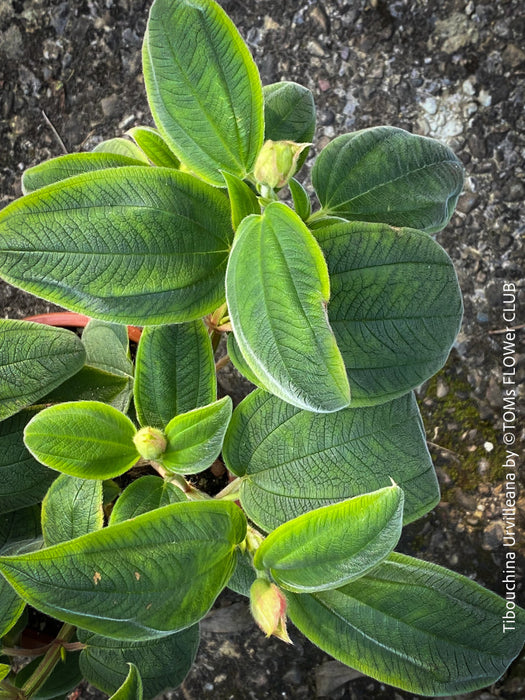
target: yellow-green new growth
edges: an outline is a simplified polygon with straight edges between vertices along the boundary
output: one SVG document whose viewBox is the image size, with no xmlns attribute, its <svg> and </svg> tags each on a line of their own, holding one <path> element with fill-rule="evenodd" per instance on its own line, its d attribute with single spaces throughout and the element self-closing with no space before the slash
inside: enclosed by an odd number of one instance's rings
<svg viewBox="0 0 525 700">
<path fill-rule="evenodd" d="M 303 150 L 311 145 L 310 143 L 297 143 L 288 140 L 276 141 L 269 139 L 264 144 L 257 158 L 254 169 L 254 177 L 259 183 L 272 189 L 284 187 L 296 171 L 299 157 Z"/>
<path fill-rule="evenodd" d="M 167 439 L 161 430 L 151 427 L 143 427 L 133 436 L 133 441 L 141 457 L 147 460 L 155 460 L 160 458 L 167 448 Z"/>
</svg>

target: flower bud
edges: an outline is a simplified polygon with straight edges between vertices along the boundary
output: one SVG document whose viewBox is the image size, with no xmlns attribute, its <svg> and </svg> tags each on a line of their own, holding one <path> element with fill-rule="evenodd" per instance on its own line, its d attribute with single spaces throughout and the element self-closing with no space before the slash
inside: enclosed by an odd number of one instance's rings
<svg viewBox="0 0 525 700">
<path fill-rule="evenodd" d="M 308 143 L 297 143 L 285 140 L 281 141 L 277 141 L 267 140 L 263 145 L 255 163 L 254 172 L 255 179 L 261 184 L 273 189 L 283 187 L 295 173 L 297 166 L 297 162 L 302 151 L 312 144 Z"/>
<path fill-rule="evenodd" d="M 286 629 L 286 599 L 283 593 L 276 585 L 265 579 L 257 578 L 252 585 L 250 591 L 250 608 L 255 621 L 267 637 L 273 635 L 290 644 L 291 642 Z"/>
<path fill-rule="evenodd" d="M 151 427 L 143 427 L 134 435 L 133 440 L 139 454 L 146 460 L 156 460 L 164 453 L 167 447 L 167 440 L 163 433 L 158 429 Z"/>
</svg>

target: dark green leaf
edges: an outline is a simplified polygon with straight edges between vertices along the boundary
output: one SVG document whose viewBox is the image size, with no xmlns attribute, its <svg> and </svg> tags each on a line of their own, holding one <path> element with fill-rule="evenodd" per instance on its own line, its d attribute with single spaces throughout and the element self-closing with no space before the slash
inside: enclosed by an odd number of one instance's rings
<svg viewBox="0 0 525 700">
<path fill-rule="evenodd" d="M 438 566 L 398 554 L 393 554 L 370 574 L 337 590 L 302 595 L 292 594 L 287 595 L 290 619 L 312 641 L 337 659 L 370 676 L 408 691 L 429 696 L 454 695 L 482 688 L 497 681 L 522 647 L 525 636 L 525 611 L 516 606 L 515 630 L 502 632 L 502 618 L 506 612 L 505 600 L 465 577 Z"/>
<path fill-rule="evenodd" d="M 308 194 L 300 182 L 292 178 L 288 184 L 293 200 L 294 208 L 299 217 L 305 222 L 310 217 L 311 211 L 311 202 Z"/>
<path fill-rule="evenodd" d="M 246 536 L 246 521 L 240 509 L 234 503 L 204 501 L 173 504 L 73 540 L 27 555 L 0 558 L 0 570 L 21 596 L 34 607 L 61 620 L 116 639 L 141 640 L 162 637 L 190 626 L 204 616 L 230 577 L 235 563 L 235 548 Z M 64 596 L 63 580 L 68 582 L 68 597 Z"/>
<path fill-rule="evenodd" d="M 191 323 L 144 328 L 138 347 L 136 361 L 136 376 L 134 389 L 135 407 L 141 425 L 164 428 L 173 417 L 213 402 L 216 398 L 216 382 L 213 352 L 209 335 L 202 321 L 199 320 Z"/>
<path fill-rule="evenodd" d="M 152 698 L 169 689 L 175 688 L 183 681 L 194 661 L 199 643 L 199 630 L 197 624 L 183 631 L 156 640 L 137 642 L 121 642 L 82 630 L 78 631 L 79 640 L 87 646 L 80 654 L 80 666 L 84 676 L 88 681 L 108 694 L 113 693 L 121 685 L 127 674 L 127 663 L 134 663 L 138 668 L 142 678 L 144 694 L 146 698 Z"/>
<path fill-rule="evenodd" d="M 224 276 L 232 235 L 229 205 L 223 193 L 187 174 L 169 169 L 138 166 L 108 169 L 77 176 L 42 189 L 11 204 L 0 213 L 0 270 L 6 280 L 44 298 L 90 316 L 120 323 L 150 324 L 193 320 L 213 311 L 224 301 Z"/>
<path fill-rule="evenodd" d="M 80 340 L 75 334 L 67 330 L 24 321 L 0 320 L 0 420 L 4 420 L 42 397 L 48 392 L 77 372 L 84 365 L 85 353 Z"/>
<path fill-rule="evenodd" d="M 48 488 L 56 477 L 55 473 L 35 460 L 27 450 L 23 442 L 23 432 L 27 422 L 36 414 L 35 410 L 26 409 L 4 421 L 0 422 L 0 515 L 41 502 Z"/>
<path fill-rule="evenodd" d="M 113 405 L 120 410 L 128 400 L 124 398 L 129 394 L 130 384 L 129 379 L 122 375 L 113 374 L 85 365 L 79 372 L 42 398 L 41 403 L 46 404 L 77 400 L 100 401 Z"/>
<path fill-rule="evenodd" d="M 352 406 L 367 405 L 388 401 L 413 389 L 437 372 L 444 364 L 460 327 L 462 315 L 462 299 L 454 267 L 445 251 L 429 235 L 410 229 L 395 230 L 385 224 L 349 223 L 334 224 L 315 233 L 325 255 L 330 275 L 332 295 L 328 308 L 328 317 L 347 368 L 352 394 Z"/>
<path fill-rule="evenodd" d="M 141 514 L 175 503 L 188 500 L 181 489 L 157 476 L 147 475 L 136 480 L 126 487 L 115 503 L 108 524 L 113 525 L 136 517 Z"/>
<path fill-rule="evenodd" d="M 98 480 L 87 480 L 62 474 L 52 484 L 47 493 L 42 505 L 42 530 L 46 546 L 52 546 L 101 529 L 104 523 L 104 516 L 102 506 L 102 482 Z"/>
<path fill-rule="evenodd" d="M 220 170 L 224 170 L 243 178 L 250 172 L 262 143 L 264 126 L 262 89 L 257 68 L 247 48 L 234 25 L 219 5 L 211 0 L 156 0 L 152 5 L 143 47 L 143 72 L 149 104 L 157 126 L 170 147 L 185 165 L 211 183 L 220 186 L 223 182 Z"/>
<path fill-rule="evenodd" d="M 252 556 L 246 551 L 242 553 L 238 550 L 237 555 L 237 562 L 233 574 L 228 583 L 228 587 L 237 593 L 246 597 L 250 598 L 250 588 L 257 577 L 256 572 L 252 563 Z"/>
<path fill-rule="evenodd" d="M 160 134 L 157 130 L 149 127 L 134 127 L 127 132 L 134 140 L 155 166 L 166 167 L 178 169 L 181 163 L 171 150 Z"/>
<path fill-rule="evenodd" d="M 22 177 L 22 193 L 27 194 L 48 185 L 59 182 L 76 175 L 114 167 L 145 165 L 143 161 L 127 154 L 102 153 L 79 153 L 63 155 L 44 162 L 25 171 Z"/>
<path fill-rule="evenodd" d="M 263 216 L 250 216 L 240 224 L 230 257 L 226 277 L 228 307 L 234 334 L 245 361 L 264 387 L 286 401 L 312 411 L 327 412 L 339 410 L 350 402 L 350 393 L 343 361 L 326 317 L 326 304 L 330 295 L 330 284 L 325 261 L 316 241 L 298 216 L 282 203 L 274 202 L 265 208 Z"/>
<path fill-rule="evenodd" d="M 232 215 L 232 226 L 235 232 L 239 225 L 244 218 L 252 214 L 261 214 L 261 208 L 257 196 L 247 184 L 237 177 L 227 172 L 222 172 L 223 177 L 227 185 Z"/>
<path fill-rule="evenodd" d="M 60 404 L 46 408 L 31 420 L 25 428 L 24 439 L 27 448 L 39 461 L 52 469 L 85 479 L 107 479 L 120 475 L 132 467 L 140 458 L 133 441 L 136 430 L 130 419 L 116 409 L 100 402 L 79 401 Z"/>
<path fill-rule="evenodd" d="M 439 500 L 438 484 L 427 447 L 419 411 L 413 395 L 409 394 L 383 405 L 356 409 L 349 408 L 332 414 L 316 414 L 298 409 L 260 390 L 255 390 L 235 410 L 225 439 L 223 454 L 227 467 L 234 473 L 244 477 L 241 487 L 241 501 L 249 517 L 268 532 L 284 522 L 316 508 L 391 485 L 391 478 L 403 489 L 405 495 L 404 522 L 409 522 L 428 512 Z"/>
<path fill-rule="evenodd" d="M 0 575 L 0 639 L 11 630 L 21 615 L 25 607 L 25 602 L 18 595 L 2 575 Z"/>
<path fill-rule="evenodd" d="M 311 511 L 281 525 L 266 538 L 257 550 L 254 559 L 255 568 L 270 571 L 273 578 L 278 585 L 297 593 L 312 592 L 337 588 L 364 575 L 387 557 L 396 545 L 401 534 L 403 514 L 403 490 L 395 485 Z"/>
<path fill-rule="evenodd" d="M 142 165 L 150 165 L 148 158 L 144 152 L 135 143 L 125 138 L 117 137 L 103 141 L 94 148 L 92 152 L 113 154 L 132 158 L 136 160 Z"/>
<path fill-rule="evenodd" d="M 132 663 L 128 663 L 129 669 L 128 675 L 124 682 L 111 697 L 110 700 L 143 700 L 143 689 L 142 680 L 136 666 Z"/>
<path fill-rule="evenodd" d="M 313 184 L 325 212 L 341 216 L 349 220 L 387 223 L 396 226 L 420 229 L 430 233 L 436 232 L 445 227 L 451 217 L 463 186 L 463 169 L 461 163 L 449 148 L 432 139 L 411 134 L 401 129 L 381 126 L 363 130 L 337 137 L 319 154 L 312 171 Z"/>
<path fill-rule="evenodd" d="M 35 694 L 31 695 L 32 700 L 52 700 L 59 697 L 61 700 L 82 681 L 82 675 L 79 665 L 79 653 L 67 654 L 65 661 L 60 661 L 55 667 L 41 688 Z M 21 688 L 38 666 L 43 658 L 36 658 L 16 674 L 15 685 Z"/>
<path fill-rule="evenodd" d="M 167 425 L 165 431 L 168 443 L 167 448 L 159 460 L 167 470 L 182 474 L 191 474 L 200 472 L 212 465 L 219 455 L 222 448 L 225 433 L 232 414 L 232 399 L 227 396 L 214 403 L 174 417 Z"/>
</svg>

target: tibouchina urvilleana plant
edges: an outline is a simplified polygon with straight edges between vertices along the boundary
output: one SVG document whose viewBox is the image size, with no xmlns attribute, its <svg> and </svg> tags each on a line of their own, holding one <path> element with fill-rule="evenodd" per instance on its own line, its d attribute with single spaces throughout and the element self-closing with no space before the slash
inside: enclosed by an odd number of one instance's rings
<svg viewBox="0 0 525 700">
<path fill-rule="evenodd" d="M 0 320 L 0 617 L 2 698 L 55 697 L 84 678 L 116 698 L 149 698 L 182 682 L 197 654 L 200 621 L 226 586 L 248 596 L 254 617 L 264 632 L 289 641 L 290 623 L 333 657 L 383 682 L 429 697 L 465 693 L 497 681 L 519 652 L 525 635 L 525 611 L 515 606 L 512 630 L 501 630 L 506 601 L 467 578 L 436 565 L 395 552 L 402 526 L 429 512 L 439 500 L 439 490 L 413 390 L 443 366 L 461 323 L 462 302 L 453 263 L 432 236 L 449 222 L 464 180 L 461 164 L 447 146 L 397 128 L 377 127 L 338 136 L 317 155 L 311 175 L 317 206 L 294 176 L 304 163 L 314 134 L 315 110 L 311 92 L 292 81 L 262 86 L 256 65 L 234 25 L 214 0 L 156 0 L 151 8 L 143 48 L 144 81 L 155 127 L 134 127 L 123 137 L 103 142 L 91 152 L 64 155 L 28 169 L 22 177 L 24 195 L 0 213 L 0 273 L 7 282 L 91 319 L 80 338 L 70 330 L 19 320 Z M 28 606 L 63 623 L 55 642 L 35 652 L 32 664 L 15 674 L 8 658 L 26 653 L 19 644 Z M 232 411 L 231 397 L 217 398 L 214 350 L 225 333 L 229 359 L 257 388 Z M 190 480 L 221 457 L 233 479 L 215 496 L 198 490 Z M 143 328 L 132 360 L 126 325 Z"/>
</svg>

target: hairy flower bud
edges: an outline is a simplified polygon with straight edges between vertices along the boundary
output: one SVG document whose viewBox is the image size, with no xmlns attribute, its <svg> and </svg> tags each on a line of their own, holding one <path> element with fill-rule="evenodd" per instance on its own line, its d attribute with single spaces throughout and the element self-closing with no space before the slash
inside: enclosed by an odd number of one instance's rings
<svg viewBox="0 0 525 700">
<path fill-rule="evenodd" d="M 164 453 L 167 447 L 167 441 L 165 435 L 158 429 L 151 427 L 144 427 L 137 432 L 133 438 L 134 443 L 140 455 L 147 460 L 156 460 Z"/>
<path fill-rule="evenodd" d="M 273 189 L 284 187 L 294 174 L 297 167 L 297 162 L 302 151 L 312 144 L 308 143 L 297 143 L 285 140 L 281 141 L 266 140 L 257 158 L 254 169 L 254 175 L 256 180 L 261 184 Z"/>
<path fill-rule="evenodd" d="M 288 643 L 291 643 L 286 627 L 286 599 L 283 593 L 276 585 L 265 579 L 259 578 L 253 582 L 250 591 L 250 608 L 255 621 L 267 637 L 273 635 Z"/>
</svg>

